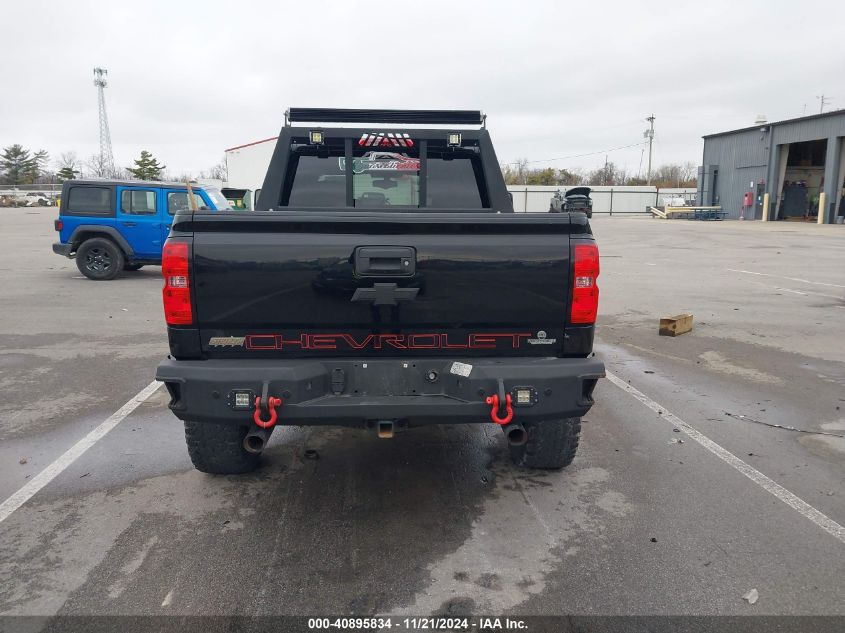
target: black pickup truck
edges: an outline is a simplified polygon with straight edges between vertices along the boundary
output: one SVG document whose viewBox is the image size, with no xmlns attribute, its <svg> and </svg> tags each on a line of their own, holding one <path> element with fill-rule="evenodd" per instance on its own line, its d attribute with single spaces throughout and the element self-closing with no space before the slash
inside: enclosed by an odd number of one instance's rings
<svg viewBox="0 0 845 633">
<path fill-rule="evenodd" d="M 280 425 L 342 425 L 370 429 L 384 439 L 410 427 L 431 424 L 482 423 L 501 425 L 515 463 L 532 468 L 561 468 L 572 462 L 579 442 L 580 418 L 593 406 L 592 392 L 605 367 L 592 353 L 598 294 L 599 254 L 585 214 L 515 214 L 481 111 L 341 110 L 293 108 L 288 111 L 255 210 L 177 213 L 163 252 L 164 304 L 171 354 L 156 370 L 170 393 L 170 409 L 184 422 L 190 458 L 201 472 L 238 474 L 255 468 L 272 429 Z"/>
<path fill-rule="evenodd" d="M 570 189 L 563 193 L 559 190 L 555 192 L 550 202 L 550 207 L 549 211 L 553 213 L 581 212 L 586 214 L 587 218 L 592 218 L 592 200 L 590 196 L 591 187 L 579 186 Z"/>
</svg>

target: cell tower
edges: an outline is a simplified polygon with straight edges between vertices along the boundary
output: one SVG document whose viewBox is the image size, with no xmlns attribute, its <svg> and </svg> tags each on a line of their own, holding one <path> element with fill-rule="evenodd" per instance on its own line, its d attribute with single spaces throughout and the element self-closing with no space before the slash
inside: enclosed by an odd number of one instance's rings
<svg viewBox="0 0 845 633">
<path fill-rule="evenodd" d="M 104 89 L 107 85 L 107 81 L 106 77 L 109 72 L 104 68 L 96 67 L 94 70 L 94 84 L 97 88 L 98 92 L 99 120 L 99 133 L 100 149 L 99 160 L 101 172 L 100 176 L 111 177 L 115 176 L 115 171 L 110 134 L 107 116 L 104 93 Z"/>
</svg>

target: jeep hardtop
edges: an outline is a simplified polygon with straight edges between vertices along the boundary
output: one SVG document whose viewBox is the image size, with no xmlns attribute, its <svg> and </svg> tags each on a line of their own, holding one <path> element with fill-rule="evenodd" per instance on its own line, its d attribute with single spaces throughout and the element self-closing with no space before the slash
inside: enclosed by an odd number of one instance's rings
<svg viewBox="0 0 845 633">
<path fill-rule="evenodd" d="M 93 280 L 112 280 L 124 271 L 135 271 L 148 264 L 160 264 L 163 244 L 168 235 L 174 216 L 180 211 L 190 210 L 186 183 L 171 182 L 129 181 L 92 179 L 94 180 L 70 180 L 63 183 L 58 217 L 53 224 L 60 240 L 52 245 L 56 254 L 75 259 L 80 273 Z M 216 188 L 199 185 L 191 187 L 197 209 L 221 210 L 230 208 L 228 202 Z"/>
</svg>

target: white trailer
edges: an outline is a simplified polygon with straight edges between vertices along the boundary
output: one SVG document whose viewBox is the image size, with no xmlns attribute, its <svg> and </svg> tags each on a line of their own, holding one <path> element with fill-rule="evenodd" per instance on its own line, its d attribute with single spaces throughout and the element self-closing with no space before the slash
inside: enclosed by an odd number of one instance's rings
<svg viewBox="0 0 845 633">
<path fill-rule="evenodd" d="M 231 148 L 225 150 L 225 157 L 228 175 L 228 180 L 223 190 L 224 195 L 236 195 L 234 190 L 242 190 L 244 203 L 249 209 L 254 208 L 257 195 L 260 190 L 275 147 L 276 136 Z"/>
</svg>

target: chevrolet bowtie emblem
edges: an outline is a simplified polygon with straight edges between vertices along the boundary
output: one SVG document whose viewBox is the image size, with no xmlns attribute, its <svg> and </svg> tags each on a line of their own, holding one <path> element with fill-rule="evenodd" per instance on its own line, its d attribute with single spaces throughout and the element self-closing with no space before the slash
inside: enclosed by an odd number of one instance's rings
<svg viewBox="0 0 845 633">
<path fill-rule="evenodd" d="M 400 288 L 394 283 L 377 283 L 371 288 L 357 288 L 351 300 L 352 301 L 371 301 L 375 306 L 384 305 L 397 305 L 401 301 L 413 301 L 419 292 L 419 288 Z"/>
</svg>

